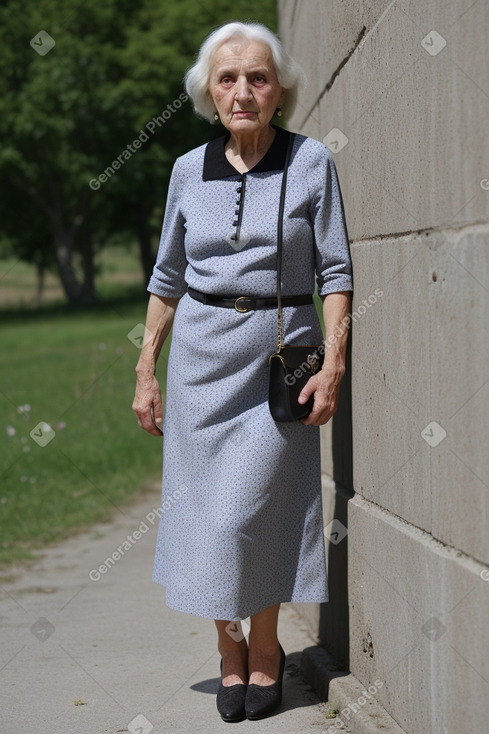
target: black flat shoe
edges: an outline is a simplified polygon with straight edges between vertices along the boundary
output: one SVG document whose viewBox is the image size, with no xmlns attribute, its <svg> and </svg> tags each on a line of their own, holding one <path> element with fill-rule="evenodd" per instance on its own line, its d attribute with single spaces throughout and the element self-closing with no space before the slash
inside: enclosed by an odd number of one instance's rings
<svg viewBox="0 0 489 734">
<path fill-rule="evenodd" d="M 252 720 L 260 719 L 268 716 L 280 705 L 282 698 L 282 685 L 285 662 L 285 652 L 280 644 L 280 664 L 277 682 L 267 686 L 263 686 L 256 684 L 249 684 L 247 688 L 245 704 L 245 711 L 247 719 Z"/>
<path fill-rule="evenodd" d="M 223 721 L 230 722 L 238 722 L 246 719 L 245 706 L 245 702 L 247 687 L 245 684 L 237 684 L 230 686 L 223 686 L 221 678 L 216 700 L 217 709 Z M 222 674 L 222 660 L 221 658 L 220 669 Z"/>
</svg>

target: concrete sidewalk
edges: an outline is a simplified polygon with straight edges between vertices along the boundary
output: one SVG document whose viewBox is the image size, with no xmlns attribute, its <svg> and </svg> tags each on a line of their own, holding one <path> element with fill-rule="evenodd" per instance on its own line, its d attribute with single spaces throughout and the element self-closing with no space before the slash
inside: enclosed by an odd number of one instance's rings
<svg viewBox="0 0 489 734">
<path fill-rule="evenodd" d="M 49 548 L 28 568 L 13 568 L 10 579 L 4 573 L 0 588 L 0 732 L 34 734 L 99 734 L 167 732 L 187 734 L 239 731 L 289 734 L 312 731 L 321 734 L 332 722 L 324 716 L 330 707 L 319 700 L 302 678 L 299 665 L 302 649 L 314 644 L 292 607 L 283 604 L 279 621 L 279 635 L 287 656 L 283 705 L 275 716 L 256 722 L 245 721 L 233 725 L 222 722 L 214 705 L 219 679 L 219 655 L 216 648 L 216 632 L 212 621 L 173 611 L 164 603 L 164 589 L 151 580 L 157 526 L 146 518 L 160 503 L 159 484 L 116 514 L 115 520 Z M 99 567 L 129 536 L 133 539 L 119 560 L 104 574 L 92 573 L 92 581 L 88 574 Z M 134 542 L 134 535 L 143 520 L 149 529 Z"/>
</svg>

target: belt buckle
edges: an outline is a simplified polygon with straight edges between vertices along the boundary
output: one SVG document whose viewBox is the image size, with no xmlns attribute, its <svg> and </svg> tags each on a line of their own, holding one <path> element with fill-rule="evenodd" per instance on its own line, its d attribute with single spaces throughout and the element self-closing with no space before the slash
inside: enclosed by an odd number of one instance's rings
<svg viewBox="0 0 489 734">
<path fill-rule="evenodd" d="M 235 310 L 241 313 L 245 313 L 249 311 L 251 307 L 246 307 L 246 306 L 243 308 L 238 305 L 238 302 L 243 300 L 248 301 L 252 300 L 250 298 L 245 296 L 241 296 L 236 299 L 234 305 Z"/>
</svg>

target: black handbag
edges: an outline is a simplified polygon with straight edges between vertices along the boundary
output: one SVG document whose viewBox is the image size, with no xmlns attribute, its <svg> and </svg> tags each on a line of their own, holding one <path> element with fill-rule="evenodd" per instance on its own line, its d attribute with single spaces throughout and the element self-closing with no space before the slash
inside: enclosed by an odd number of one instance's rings
<svg viewBox="0 0 489 734">
<path fill-rule="evenodd" d="M 277 349 L 269 358 L 269 409 L 274 420 L 278 422 L 291 422 L 306 417 L 312 411 L 314 400 L 312 395 L 304 405 L 297 402 L 300 393 L 310 377 L 319 371 L 324 361 L 324 344 L 314 345 L 297 345 L 287 346 L 283 345 L 282 326 L 281 276 L 284 208 L 286 188 L 287 174 L 295 134 L 291 134 L 285 160 L 280 199 L 277 232 L 277 293 L 278 315 L 278 338 Z"/>
</svg>

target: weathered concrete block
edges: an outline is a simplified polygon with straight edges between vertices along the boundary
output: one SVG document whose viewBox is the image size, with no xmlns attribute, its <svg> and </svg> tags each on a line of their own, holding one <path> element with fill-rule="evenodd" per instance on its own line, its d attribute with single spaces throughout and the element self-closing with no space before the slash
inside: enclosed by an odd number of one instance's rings
<svg viewBox="0 0 489 734">
<path fill-rule="evenodd" d="M 359 243 L 353 247 L 354 269 L 361 274 L 355 281 L 352 334 L 354 487 L 362 495 L 449 544 L 484 562 L 489 562 L 489 537 L 487 533 L 489 456 L 485 449 L 489 408 L 489 230 L 481 225 L 458 232 L 435 232 L 380 242 Z M 381 295 L 374 300 L 376 288 Z"/>
<path fill-rule="evenodd" d="M 291 121 L 291 129 L 308 127 L 306 134 L 317 137 L 313 132 L 315 121 L 319 122 L 317 115 L 311 113 L 319 99 L 333 82 L 338 72 L 363 37 L 375 24 L 379 16 L 389 4 L 389 0 L 378 0 L 374 3 L 342 3 L 320 0 L 310 0 L 306 3 L 294 0 L 278 0 L 279 20 L 279 33 L 291 54 L 296 58 L 303 68 L 308 78 L 308 84 L 302 92 L 298 109 Z"/>
<path fill-rule="evenodd" d="M 336 734 L 340 732 L 348 732 L 348 734 L 376 734 L 380 731 L 384 734 L 405 734 L 404 730 L 392 719 L 378 702 L 376 698 L 380 685 L 371 684 L 367 687 L 362 685 L 352 674 L 344 677 L 335 677 L 329 682 L 328 699 L 331 709 L 339 708 L 339 714 L 324 727 L 322 734 Z"/>
<path fill-rule="evenodd" d="M 349 562 L 351 625 L 351 668 L 364 687 L 383 681 L 376 698 L 396 721 L 409 733 L 430 732 L 484 731 L 487 726 L 487 692 L 489 677 L 489 659 L 484 641 L 489 597 L 489 569 L 458 552 L 434 541 L 432 537 L 355 495 L 349 503 Z"/>
<path fill-rule="evenodd" d="M 305 119 L 309 116 L 309 112 L 321 94 L 327 72 L 320 75 L 314 73 L 318 60 L 322 68 L 324 64 L 321 36 L 321 9 L 319 0 L 311 0 L 305 12 L 301 3 L 279 2 L 279 34 L 286 44 L 288 50 L 294 58 L 297 54 L 297 59 L 307 76 L 307 85 L 300 90 L 298 105 L 294 116 L 288 121 L 291 130 L 296 128 Z M 281 13 L 281 6 L 288 6 L 287 12 Z M 320 60 L 316 59 L 319 52 Z"/>
<path fill-rule="evenodd" d="M 321 452 L 321 463 L 322 473 L 331 478 L 333 477 L 333 467 L 332 444 L 332 421 L 329 421 L 326 425 L 322 426 L 320 430 Z"/>
<path fill-rule="evenodd" d="M 321 140 L 325 137 L 335 156 L 344 195 L 350 236 L 355 239 L 444 226 L 462 226 L 489 218 L 489 198 L 479 183 L 489 176 L 489 140 L 481 121 L 489 118 L 489 66 L 482 58 L 482 45 L 472 41 L 479 37 L 481 27 L 489 27 L 489 4 L 478 3 L 469 8 L 461 0 L 448 4 L 436 1 L 436 25 L 430 8 L 417 2 L 416 22 L 404 10 L 404 3 L 392 3 L 383 17 L 360 44 L 311 115 L 313 130 L 306 126 L 307 133 Z M 314 53 L 309 45 L 303 55 Z M 450 25 L 457 12 L 461 17 Z"/>
<path fill-rule="evenodd" d="M 277 0 L 277 10 L 279 29 L 280 34 L 284 33 L 288 34 L 292 28 L 293 24 L 293 17 L 299 0 Z"/>
<path fill-rule="evenodd" d="M 489 564 L 487 418 L 489 406 L 489 142 L 483 121 L 489 118 L 489 66 L 485 57 L 489 4 L 459 0 L 424 3 L 419 0 L 367 3 L 283 2 L 289 13 L 280 30 L 287 46 L 314 81 L 290 127 L 324 142 L 333 150 L 343 192 L 354 263 L 355 296 L 353 310 L 359 312 L 352 329 L 352 445 L 341 451 L 341 437 L 347 435 L 348 412 L 322 433 L 325 510 L 325 525 L 348 507 L 343 549 L 349 552 L 350 669 L 364 687 L 383 681 L 375 700 L 408 732 L 478 732 L 487 729 L 486 699 L 489 680 L 486 620 L 489 597 Z M 341 570 L 341 547 L 328 544 L 329 581 L 335 568 Z M 327 478 L 361 494 L 340 503 Z M 321 640 L 331 641 L 330 631 L 323 621 L 336 619 L 324 604 L 320 611 Z M 351 700 L 346 678 L 331 683 L 331 693 L 338 686 L 337 702 Z M 352 732 L 368 732 L 364 708 L 348 724 Z M 348 463 L 353 455 L 354 481 L 348 479 Z M 377 728 L 389 726 L 380 708 Z"/>
<path fill-rule="evenodd" d="M 419 297 L 419 288 L 428 289 L 430 252 L 421 239 L 405 239 L 360 244 L 352 248 L 355 272 L 362 274 L 356 278 L 352 317 L 352 379 L 354 470 L 354 486 L 356 491 L 398 515 L 429 531 L 431 527 L 431 498 L 428 484 L 430 453 L 420 434 L 430 419 L 423 414 L 428 403 L 429 389 L 429 330 L 424 328 L 428 317 L 425 299 Z"/>
</svg>

